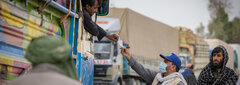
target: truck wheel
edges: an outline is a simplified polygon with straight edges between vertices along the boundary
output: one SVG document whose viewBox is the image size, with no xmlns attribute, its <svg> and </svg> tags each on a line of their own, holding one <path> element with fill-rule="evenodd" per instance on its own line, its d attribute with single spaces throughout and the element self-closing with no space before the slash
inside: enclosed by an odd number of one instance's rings
<svg viewBox="0 0 240 85">
<path fill-rule="evenodd" d="M 118 79 L 117 84 L 118 85 L 123 85 L 120 79 Z"/>
<path fill-rule="evenodd" d="M 142 80 L 141 85 L 147 85 L 145 81 L 144 83 Z"/>
<path fill-rule="evenodd" d="M 121 85 L 121 84 L 118 80 L 117 85 Z"/>
<path fill-rule="evenodd" d="M 120 80 L 118 80 L 117 85 L 122 85 Z"/>
<path fill-rule="evenodd" d="M 127 85 L 126 80 L 124 80 L 122 84 L 123 85 Z"/>
<path fill-rule="evenodd" d="M 135 79 L 136 85 L 141 85 L 141 83 L 139 79 Z"/>
<path fill-rule="evenodd" d="M 126 85 L 137 85 L 135 81 L 135 79 L 131 78 L 126 80 Z"/>
</svg>

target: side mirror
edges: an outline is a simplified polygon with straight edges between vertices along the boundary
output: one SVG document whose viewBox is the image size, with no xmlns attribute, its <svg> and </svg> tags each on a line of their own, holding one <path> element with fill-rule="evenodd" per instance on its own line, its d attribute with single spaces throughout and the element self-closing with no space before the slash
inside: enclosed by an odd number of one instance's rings
<svg viewBox="0 0 240 85">
<path fill-rule="evenodd" d="M 114 51 L 113 49 L 114 53 L 113 51 L 113 56 L 117 56 L 118 54 L 118 44 L 116 43 L 114 43 Z"/>
<path fill-rule="evenodd" d="M 99 4 L 97 15 L 100 16 L 106 16 L 109 12 L 109 0 L 98 0 Z"/>
<path fill-rule="evenodd" d="M 114 63 L 116 63 L 116 57 L 114 57 L 113 60 Z"/>
</svg>

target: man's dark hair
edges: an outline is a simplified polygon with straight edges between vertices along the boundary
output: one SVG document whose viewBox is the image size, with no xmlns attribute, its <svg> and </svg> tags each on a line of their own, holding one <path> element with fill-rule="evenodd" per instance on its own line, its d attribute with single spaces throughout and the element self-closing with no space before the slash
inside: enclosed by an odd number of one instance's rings
<svg viewBox="0 0 240 85">
<path fill-rule="evenodd" d="M 188 68 L 193 69 L 194 67 L 194 65 L 192 65 Z"/>
<path fill-rule="evenodd" d="M 211 67 L 214 68 L 222 68 L 223 66 L 225 57 L 223 57 L 227 54 L 224 54 L 224 49 L 223 51 L 222 47 L 218 46 L 219 47 L 214 48 L 211 54 L 211 60 L 210 58 Z M 219 64 L 217 64 L 213 63 L 214 60 L 213 59 L 214 54 L 222 52 L 223 60 L 222 58 L 222 62 L 221 60 Z"/>
<path fill-rule="evenodd" d="M 176 65 L 176 72 L 180 71 L 179 70 Z"/>
<path fill-rule="evenodd" d="M 213 54 L 221 52 L 223 53 L 223 50 L 219 47 L 215 47 L 217 48 L 214 48 L 211 54 L 211 57 L 213 57 Z M 223 55 L 224 57 L 224 54 Z"/>
<path fill-rule="evenodd" d="M 176 72 L 180 71 L 179 70 L 177 66 L 178 65 L 174 65 L 176 66 Z"/>
<path fill-rule="evenodd" d="M 86 7 L 86 5 L 93 6 L 95 2 L 95 0 L 81 0 L 83 8 L 84 7 Z"/>
</svg>

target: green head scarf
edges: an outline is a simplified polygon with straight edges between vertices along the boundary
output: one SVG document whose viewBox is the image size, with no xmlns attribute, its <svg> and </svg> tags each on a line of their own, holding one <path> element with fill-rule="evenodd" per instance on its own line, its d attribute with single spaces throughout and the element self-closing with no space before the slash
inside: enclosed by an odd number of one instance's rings
<svg viewBox="0 0 240 85">
<path fill-rule="evenodd" d="M 31 41 L 31 42 L 27 49 L 25 56 L 31 63 L 32 61 L 33 66 L 43 63 L 49 63 L 55 65 L 61 69 L 64 73 L 65 75 L 69 77 L 77 80 L 78 79 L 76 73 L 76 71 L 73 65 L 73 61 L 72 59 L 69 55 L 71 47 L 70 46 L 67 41 L 60 37 L 52 36 L 43 36 L 35 38 Z"/>
</svg>

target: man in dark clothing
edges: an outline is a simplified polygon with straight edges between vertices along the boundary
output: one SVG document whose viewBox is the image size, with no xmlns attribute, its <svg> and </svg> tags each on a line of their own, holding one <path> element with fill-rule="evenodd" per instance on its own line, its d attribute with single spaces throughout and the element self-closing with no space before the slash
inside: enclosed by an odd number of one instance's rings
<svg viewBox="0 0 240 85">
<path fill-rule="evenodd" d="M 198 78 L 198 85 L 235 85 L 237 81 L 237 76 L 235 72 L 231 69 L 227 67 L 226 66 L 228 59 L 228 54 L 226 49 L 222 46 L 216 46 L 218 47 L 214 48 L 211 54 L 210 59 L 210 63 L 204 67 Z"/>
<path fill-rule="evenodd" d="M 127 59 L 132 69 L 136 72 L 145 80 L 148 85 L 187 85 L 187 84 L 183 77 L 178 71 L 180 69 L 181 65 L 181 60 L 173 53 L 167 56 L 160 55 L 164 60 L 165 61 L 161 63 L 159 67 L 160 71 L 160 72 L 153 71 L 145 68 L 140 64 L 133 58 L 128 50 L 124 46 L 121 51 L 121 52 Z"/>
<path fill-rule="evenodd" d="M 118 39 L 118 35 L 114 34 L 110 34 L 112 35 L 106 33 L 103 29 L 94 22 L 93 22 L 91 17 L 97 12 L 98 4 L 98 0 L 80 0 L 82 1 L 83 9 L 84 23 L 84 27 L 86 31 L 87 31 L 94 36 L 97 36 L 98 40 L 101 40 L 104 36 L 111 40 L 115 41 L 115 43 Z"/>
<path fill-rule="evenodd" d="M 192 64 L 188 64 L 186 67 L 186 68 L 182 74 L 184 78 L 188 84 L 189 85 L 196 85 L 197 83 L 196 77 L 195 76 L 193 72 L 193 65 Z"/>
</svg>

